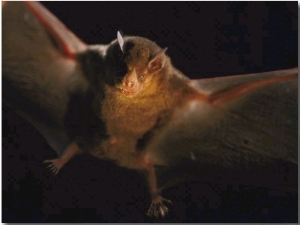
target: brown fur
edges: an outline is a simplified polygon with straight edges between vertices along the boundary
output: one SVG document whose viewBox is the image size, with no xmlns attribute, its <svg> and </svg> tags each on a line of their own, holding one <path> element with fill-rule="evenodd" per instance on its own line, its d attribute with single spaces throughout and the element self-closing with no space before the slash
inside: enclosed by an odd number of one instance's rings
<svg viewBox="0 0 300 225">
<path fill-rule="evenodd" d="M 93 156 L 107 158 L 113 160 L 121 166 L 137 169 L 142 169 L 144 156 L 149 142 L 166 126 L 177 106 L 182 104 L 187 96 L 195 92 L 186 82 L 187 78 L 173 67 L 168 57 L 164 55 L 165 62 L 162 68 L 153 74 L 149 74 L 149 69 L 147 66 L 153 54 L 161 49 L 155 44 L 146 39 L 135 37 L 133 41 L 135 45 L 131 50 L 130 54 L 124 59 L 126 63 L 128 71 L 127 76 L 125 73 L 124 80 L 129 75 L 134 67 L 138 74 L 144 73 L 146 77 L 144 81 L 139 83 L 138 93 L 132 97 L 128 97 L 115 88 L 120 84 L 112 85 L 108 83 L 103 83 L 105 98 L 99 97 L 94 104 L 98 115 L 99 113 L 105 124 L 109 139 L 105 141 L 99 146 L 90 152 Z M 113 73 L 106 76 L 116 76 Z M 140 141 L 144 143 L 139 145 Z"/>
</svg>

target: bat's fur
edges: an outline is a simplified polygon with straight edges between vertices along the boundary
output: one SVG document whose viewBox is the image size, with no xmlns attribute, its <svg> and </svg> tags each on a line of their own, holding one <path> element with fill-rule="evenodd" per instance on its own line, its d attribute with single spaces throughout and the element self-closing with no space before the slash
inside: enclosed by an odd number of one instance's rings
<svg viewBox="0 0 300 225">
<path fill-rule="evenodd" d="M 116 40 L 109 45 L 90 46 L 70 51 L 60 51 L 68 48 L 69 42 L 79 46 L 78 39 L 67 39 L 74 36 L 58 35 L 70 32 L 63 27 L 57 34 L 52 28 L 58 24 L 52 24 L 37 7 L 35 13 L 39 20 L 46 20 L 47 32 L 32 14 L 26 14 L 25 23 L 20 26 L 23 16 L 17 8 L 25 6 L 7 4 L 4 15 L 3 62 L 4 99 L 31 121 L 47 139 L 50 144 L 52 139 L 57 144 L 53 147 L 59 154 L 66 143 L 61 144 L 59 130 L 63 135 L 62 140 L 68 143 L 69 139 L 65 137 L 65 127 L 73 143 L 69 146 L 59 159 L 47 160 L 55 173 L 73 156 L 82 150 L 96 157 L 112 160 L 121 166 L 146 171 L 153 203 L 160 206 L 151 208 L 150 213 L 163 215 L 166 210 L 162 204 L 163 200 L 157 192 L 153 162 L 154 156 L 149 154 L 164 149 L 163 154 L 157 157 L 174 161 L 176 154 L 182 159 L 183 148 L 188 149 L 185 154 L 198 165 L 230 165 L 253 161 L 264 161 L 270 158 L 281 159 L 297 163 L 297 152 L 294 126 L 289 125 L 298 118 L 287 110 L 294 108 L 295 85 L 276 86 L 267 91 L 255 92 L 250 95 L 254 90 L 270 84 L 297 78 L 297 71 L 293 76 L 257 81 L 260 75 L 255 74 L 256 83 L 249 81 L 237 86 L 236 77 L 231 80 L 226 79 L 224 83 L 225 89 L 219 92 L 221 88 L 214 84 L 207 87 L 208 93 L 202 92 L 212 81 L 204 82 L 203 87 L 194 89 L 187 78 L 174 68 L 170 59 L 161 48 L 152 41 L 139 37 L 125 37 L 122 49 Z M 192 112 L 185 121 L 182 115 L 180 128 L 172 123 L 179 117 L 172 117 L 178 109 Z M 280 94 L 278 90 L 283 90 L 285 94 L 291 93 L 291 99 L 286 98 L 277 104 Z M 210 128 L 210 122 L 216 123 L 215 115 L 225 119 Z M 201 101 L 191 105 L 190 98 L 196 98 Z M 223 136 L 218 139 L 216 134 L 219 130 Z M 266 121 L 267 129 L 258 120 Z M 267 97 L 277 103 L 270 105 Z M 249 114 L 257 111 L 252 109 L 260 109 L 257 115 Z M 292 118 L 279 123 L 291 114 Z M 225 115 L 225 108 L 233 108 Z M 33 6 L 39 3 L 30 2 L 26 3 Z M 241 99 L 246 93 L 250 93 L 247 98 Z M 206 107 L 197 107 L 204 102 Z M 236 105 L 231 102 L 239 98 Z M 155 143 L 160 143 L 159 147 L 155 148 Z M 20 14 L 21 18 L 11 16 Z M 270 116 L 271 110 L 277 112 Z M 167 135 L 163 136 L 163 131 L 167 131 Z M 222 104 L 229 101 L 231 105 Z M 269 122 L 275 118 L 274 124 Z M 263 103 L 268 106 L 260 107 Z M 279 126 L 278 132 L 273 134 Z M 180 107 L 184 104 L 188 107 Z M 273 110 L 269 106 L 275 106 Z M 46 126 L 46 132 L 42 132 Z M 216 92 L 211 92 L 215 88 Z M 198 93 L 197 89 L 203 93 Z"/>
<path fill-rule="evenodd" d="M 139 37 L 125 37 L 124 53 L 122 53 L 117 42 L 113 42 L 108 49 L 104 59 L 105 71 L 100 68 L 94 68 L 92 77 L 96 86 L 96 97 L 94 101 L 94 110 L 96 114 L 105 124 L 105 130 L 109 137 L 104 144 L 88 150 L 93 155 L 97 157 L 104 157 L 115 161 L 122 166 L 138 169 L 142 167 L 137 163 L 136 159 L 143 155 L 147 146 L 147 142 L 151 141 L 163 126 L 167 124 L 177 106 L 185 102 L 185 98 L 197 92 L 186 83 L 187 78 L 174 68 L 168 56 L 163 52 L 155 62 L 157 67 L 152 72 L 149 63 L 153 56 L 163 50 L 153 42 L 147 39 Z M 134 96 L 128 96 L 118 89 L 124 79 L 131 74 L 134 67 L 138 78 L 136 83 L 139 90 L 135 91 Z M 85 64 L 89 61 L 88 58 L 92 61 L 98 58 L 90 54 L 85 59 Z M 95 62 L 87 65 L 91 71 L 90 64 L 99 65 Z M 138 77 L 144 75 L 143 80 Z"/>
<path fill-rule="evenodd" d="M 71 100 L 68 108 L 70 113 L 66 116 L 66 126 L 74 142 L 60 158 L 72 157 L 78 150 L 77 145 L 86 152 L 96 157 L 111 160 L 121 166 L 146 172 L 154 207 L 150 208 L 150 214 L 159 214 L 164 215 L 168 209 L 162 204 L 163 198 L 158 194 L 154 169 L 153 161 L 147 153 L 149 144 L 166 127 L 177 107 L 185 103 L 188 98 L 197 95 L 197 91 L 186 82 L 188 78 L 174 68 L 169 57 L 165 53 L 166 49 L 162 49 L 152 41 L 141 37 L 126 37 L 122 51 L 117 41 L 111 43 L 104 54 L 96 48 L 88 51 L 78 56 L 78 60 L 81 64 L 85 75 L 90 82 L 91 89 L 85 97 L 75 95 Z M 59 166 L 61 167 L 69 160 L 61 160 Z"/>
</svg>

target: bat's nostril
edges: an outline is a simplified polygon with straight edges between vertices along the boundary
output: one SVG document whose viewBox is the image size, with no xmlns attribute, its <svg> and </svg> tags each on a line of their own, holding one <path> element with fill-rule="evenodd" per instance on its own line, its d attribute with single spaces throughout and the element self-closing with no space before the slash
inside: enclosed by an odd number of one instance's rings
<svg viewBox="0 0 300 225">
<path fill-rule="evenodd" d="M 131 88 L 134 87 L 135 83 L 134 85 L 134 82 L 126 80 L 125 80 L 124 84 L 126 84 L 124 85 Z"/>
<path fill-rule="evenodd" d="M 127 86 L 130 87 L 134 87 L 134 82 L 128 82 Z"/>
</svg>

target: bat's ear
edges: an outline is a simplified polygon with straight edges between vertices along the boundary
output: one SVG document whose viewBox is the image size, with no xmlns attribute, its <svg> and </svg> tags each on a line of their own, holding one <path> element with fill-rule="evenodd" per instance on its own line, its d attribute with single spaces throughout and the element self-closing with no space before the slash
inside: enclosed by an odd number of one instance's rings
<svg viewBox="0 0 300 225">
<path fill-rule="evenodd" d="M 118 43 L 122 52 L 124 53 L 123 48 L 124 44 L 124 40 L 122 35 L 120 31 L 117 32 L 117 37 Z"/>
<path fill-rule="evenodd" d="M 152 56 L 148 64 L 148 70 L 150 73 L 154 73 L 157 72 L 163 68 L 165 64 L 166 58 L 165 51 L 166 53 L 167 48 L 164 48 Z"/>
</svg>

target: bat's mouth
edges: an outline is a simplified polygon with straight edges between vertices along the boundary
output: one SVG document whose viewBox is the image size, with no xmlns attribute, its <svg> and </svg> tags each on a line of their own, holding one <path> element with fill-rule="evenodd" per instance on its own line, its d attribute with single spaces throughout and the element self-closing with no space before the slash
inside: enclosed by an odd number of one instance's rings
<svg viewBox="0 0 300 225">
<path fill-rule="evenodd" d="M 138 92 L 139 91 L 134 89 L 129 90 L 124 88 L 118 87 L 117 86 L 117 90 L 123 95 L 129 97 L 131 97 L 137 94 Z"/>
</svg>

